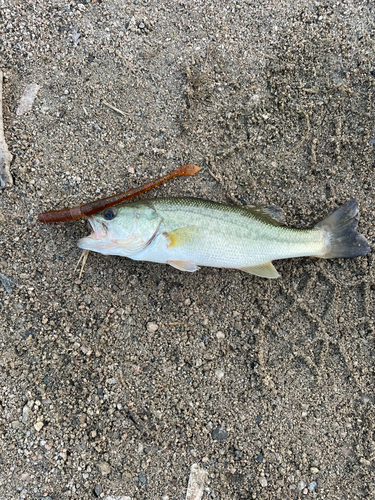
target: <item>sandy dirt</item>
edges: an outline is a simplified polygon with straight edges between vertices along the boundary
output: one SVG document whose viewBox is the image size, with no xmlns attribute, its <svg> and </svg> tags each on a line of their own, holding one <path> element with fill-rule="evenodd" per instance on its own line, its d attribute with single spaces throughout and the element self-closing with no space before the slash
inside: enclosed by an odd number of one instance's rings
<svg viewBox="0 0 375 500">
<path fill-rule="evenodd" d="M 374 250 L 375 45 L 375 9 L 372 2 L 356 1 L 147 0 L 0 0 L 0 69 L 4 72 L 3 105 L 5 136 L 13 158 L 14 187 L 0 192 L 0 443 L 0 500 L 29 499 L 184 500 L 191 466 L 195 462 L 208 472 L 203 499 L 362 499 L 375 497 L 374 252 L 358 259 L 321 261 L 305 258 L 274 262 L 282 277 L 272 282 L 236 271 L 205 268 L 191 275 L 166 266 L 91 254 L 81 280 L 75 267 L 81 253 L 75 243 L 90 231 L 84 221 L 45 226 L 37 221 L 38 212 L 87 202 L 146 182 L 185 162 L 203 167 L 197 177 L 175 180 L 146 196 L 196 196 L 227 203 L 273 204 L 284 209 L 288 225 L 310 227 L 353 196 L 360 202 L 360 229 Z M 29 83 L 41 86 L 30 111 L 16 115 L 22 93 Z M 105 102 L 123 111 L 122 115 L 105 106 Z"/>
</svg>

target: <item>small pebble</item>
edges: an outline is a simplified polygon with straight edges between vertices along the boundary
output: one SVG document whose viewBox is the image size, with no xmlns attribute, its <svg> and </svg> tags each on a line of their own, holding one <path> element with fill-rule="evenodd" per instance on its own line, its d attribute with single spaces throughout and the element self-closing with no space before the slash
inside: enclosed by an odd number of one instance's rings
<svg viewBox="0 0 375 500">
<path fill-rule="evenodd" d="M 362 465 L 369 466 L 371 465 L 371 462 L 368 460 L 362 457 L 360 458 L 360 462 Z"/>
<path fill-rule="evenodd" d="M 122 497 L 115 496 L 117 497 L 112 496 L 108 496 L 104 498 L 106 499 L 104 500 L 132 500 L 131 497 L 127 496 L 120 496 Z"/>
<path fill-rule="evenodd" d="M 157 324 L 150 322 L 148 323 L 147 324 L 147 331 L 150 333 L 155 333 L 158 329 L 159 328 Z"/>
<path fill-rule="evenodd" d="M 39 421 L 35 423 L 34 426 L 34 427 L 38 432 L 43 428 L 44 424 L 42 421 Z"/>
<path fill-rule="evenodd" d="M 218 424 L 217 428 L 212 431 L 211 435 L 214 440 L 223 441 L 227 438 L 228 434 L 227 430 L 219 425 Z"/>
<path fill-rule="evenodd" d="M 314 491 L 317 486 L 317 482 L 315 481 L 313 481 L 309 484 L 308 489 L 308 490 L 312 492 L 313 491 Z"/>
<path fill-rule="evenodd" d="M 215 374 L 220 381 L 224 376 L 224 371 L 221 369 L 216 369 L 215 372 Z"/>
<path fill-rule="evenodd" d="M 101 462 L 98 466 L 100 471 L 102 475 L 106 475 L 110 474 L 111 470 L 110 465 L 106 462 Z"/>
<path fill-rule="evenodd" d="M 221 331 L 219 331 L 216 333 L 217 339 L 219 339 L 220 340 L 225 338 L 225 334 Z"/>
<path fill-rule="evenodd" d="M 263 476 L 262 475 L 259 479 L 260 484 L 262 487 L 266 487 L 268 483 L 267 482 L 266 478 Z"/>
<path fill-rule="evenodd" d="M 27 112 L 31 110 L 36 96 L 40 88 L 40 86 L 34 83 L 26 85 L 26 86 L 20 100 L 19 105 L 16 111 L 16 116 L 20 116 Z"/>
<path fill-rule="evenodd" d="M 30 414 L 31 410 L 28 404 L 24 406 L 22 412 L 22 422 L 25 423 L 27 422 Z"/>
<path fill-rule="evenodd" d="M 299 481 L 297 486 L 299 491 L 301 491 L 306 487 L 306 483 L 303 481 Z"/>
<path fill-rule="evenodd" d="M 98 485 L 95 485 L 94 490 L 94 495 L 97 497 L 99 497 L 101 493 L 102 489 L 101 485 L 100 484 L 96 484 Z"/>
</svg>

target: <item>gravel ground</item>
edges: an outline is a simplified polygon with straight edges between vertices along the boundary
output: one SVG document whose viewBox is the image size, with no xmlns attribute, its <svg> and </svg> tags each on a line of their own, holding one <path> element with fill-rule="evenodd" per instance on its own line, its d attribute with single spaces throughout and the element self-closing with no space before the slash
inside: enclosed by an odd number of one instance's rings
<svg viewBox="0 0 375 500">
<path fill-rule="evenodd" d="M 178 166 L 182 161 L 201 165 L 202 171 L 194 178 L 176 180 L 146 196 L 197 196 L 223 202 L 273 204 L 284 209 L 289 226 L 309 227 L 354 195 L 360 204 L 360 229 L 374 249 L 374 162 L 375 8 L 367 1 L 177 0 L 0 0 L 0 67 L 4 72 L 3 105 L 5 136 L 13 158 L 14 187 L 0 192 L 0 271 L 5 286 L 0 285 L 0 499 L 139 499 L 184 500 L 191 465 L 196 462 L 208 472 L 203 499 L 362 499 L 375 497 L 374 302 L 374 253 L 358 259 L 321 261 L 306 258 L 275 262 L 282 278 L 271 282 L 235 271 L 205 268 L 191 275 L 165 266 L 91 254 L 81 280 L 74 269 L 80 254 L 75 242 L 90 231 L 84 221 L 46 226 L 36 221 L 39 211 L 75 205 L 138 185 Z M 41 86 L 30 112 L 17 116 L 19 99 L 28 83 Z M 104 102 L 123 111 L 116 114 Z"/>
</svg>

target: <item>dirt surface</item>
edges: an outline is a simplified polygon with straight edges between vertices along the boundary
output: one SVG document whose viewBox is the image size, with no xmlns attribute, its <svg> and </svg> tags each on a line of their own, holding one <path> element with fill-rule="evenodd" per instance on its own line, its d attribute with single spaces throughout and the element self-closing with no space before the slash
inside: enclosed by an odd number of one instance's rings
<svg viewBox="0 0 375 500">
<path fill-rule="evenodd" d="M 321 261 L 306 258 L 274 263 L 282 278 L 271 282 L 235 271 L 205 268 L 191 275 L 165 266 L 91 254 L 81 280 L 74 269 L 81 252 L 75 242 L 90 231 L 84 221 L 46 226 L 36 220 L 39 211 L 75 205 L 138 185 L 186 162 L 199 164 L 203 170 L 194 178 L 178 179 L 146 196 L 196 196 L 229 203 L 265 203 L 283 207 L 289 225 L 308 227 L 354 196 L 360 204 L 360 229 L 374 250 L 375 44 L 375 10 L 369 1 L 335 1 L 104 0 L 0 0 L 0 69 L 4 71 L 3 102 L 5 137 L 14 158 L 11 167 L 16 186 L 0 193 L 0 331 L 0 499 L 184 499 L 191 465 L 196 462 L 209 473 L 203 499 L 362 499 L 375 497 L 374 304 L 374 253 L 358 259 Z M 17 117 L 18 100 L 29 83 L 41 86 L 31 110 Z M 123 111 L 122 115 L 105 106 L 105 102 Z"/>
</svg>

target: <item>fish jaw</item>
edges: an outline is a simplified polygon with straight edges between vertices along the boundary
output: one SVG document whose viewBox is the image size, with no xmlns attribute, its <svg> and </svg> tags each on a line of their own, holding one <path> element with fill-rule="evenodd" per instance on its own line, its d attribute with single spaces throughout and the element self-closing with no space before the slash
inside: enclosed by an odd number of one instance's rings
<svg viewBox="0 0 375 500">
<path fill-rule="evenodd" d="M 91 235 L 90 236 L 82 238 L 78 241 L 77 246 L 82 249 L 96 252 L 101 253 L 105 255 L 113 255 L 117 254 L 113 251 L 119 246 L 115 242 L 108 240 L 102 239 L 104 240 L 99 240 Z"/>
<path fill-rule="evenodd" d="M 83 249 L 97 252 L 108 255 L 109 254 L 113 254 L 113 250 L 118 247 L 118 242 L 114 239 L 109 236 L 108 228 L 104 222 L 100 221 L 93 217 L 89 217 L 88 220 L 93 231 L 91 235 L 80 239 L 77 244 L 79 248 Z"/>
</svg>

